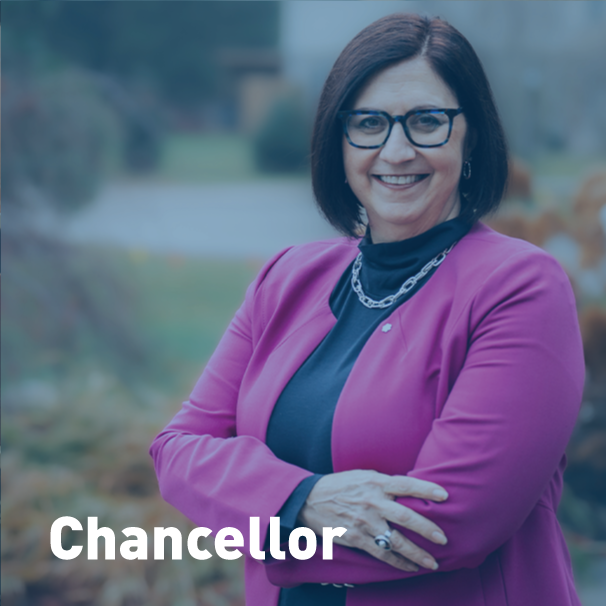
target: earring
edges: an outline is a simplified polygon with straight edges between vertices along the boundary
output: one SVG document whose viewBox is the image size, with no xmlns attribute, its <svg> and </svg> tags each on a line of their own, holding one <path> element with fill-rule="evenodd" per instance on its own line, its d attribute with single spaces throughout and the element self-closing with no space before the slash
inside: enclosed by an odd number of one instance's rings
<svg viewBox="0 0 606 606">
<path fill-rule="evenodd" d="M 464 179 L 469 180 L 471 176 L 471 158 L 468 159 L 470 160 L 466 160 L 463 164 L 462 171 L 462 175 Z"/>
</svg>

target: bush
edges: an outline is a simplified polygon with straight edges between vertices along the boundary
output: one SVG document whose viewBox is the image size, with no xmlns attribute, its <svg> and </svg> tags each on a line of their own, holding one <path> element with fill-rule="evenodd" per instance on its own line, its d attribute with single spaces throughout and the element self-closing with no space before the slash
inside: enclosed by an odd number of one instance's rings
<svg viewBox="0 0 606 606">
<path fill-rule="evenodd" d="M 3 78 L 2 98 L 3 146 L 7 151 L 3 156 L 2 176 L 4 196 L 14 203 L 23 202 L 25 191 L 33 189 L 48 203 L 60 211 L 75 210 L 90 201 L 116 156 L 119 143 L 119 133 L 115 115 L 100 96 L 92 78 L 83 72 L 63 71 L 32 79 Z"/>
<path fill-rule="evenodd" d="M 193 559 L 184 548 L 183 560 L 153 560 L 151 549 L 154 526 L 176 527 L 185 538 L 194 525 L 160 498 L 152 463 L 147 451 L 152 438 L 166 421 L 168 402 L 152 391 L 144 407 L 133 402 L 131 394 L 107 375 L 98 372 L 55 385 L 58 397 L 53 405 L 42 407 L 37 402 L 28 408 L 11 405 L 3 418 L 4 455 L 2 481 L 2 601 L 5 606 L 39 606 L 52 604 L 66 606 L 194 606 L 202 604 L 242 605 L 242 563 L 225 561 L 215 556 L 203 562 Z M 107 526 L 115 532 L 117 547 L 125 539 L 120 530 L 132 526 L 143 528 L 150 538 L 148 559 L 126 561 L 119 554 L 115 560 L 104 560 L 101 541 L 101 560 L 89 561 L 84 553 L 72 561 L 61 561 L 50 552 L 49 530 L 55 519 L 66 515 L 74 517 L 86 526 L 87 516 L 99 517 L 99 526 Z M 85 533 L 64 533 L 64 546 L 68 548 L 70 539 L 86 546 Z"/>
<path fill-rule="evenodd" d="M 137 317 L 137 297 L 131 286 L 94 252 L 44 236 L 34 230 L 20 229 L 13 223 L 3 233 L 2 249 L 5 265 L 3 278 L 4 290 L 2 298 L 3 334 L 1 365 L 4 384 L 18 382 L 32 376 L 60 376 L 73 371 L 74 366 L 98 365 L 111 370 L 127 383 L 137 379 L 147 379 L 156 372 L 155 363 Z"/>
<path fill-rule="evenodd" d="M 292 93 L 278 99 L 268 114 L 266 119 L 253 139 L 254 157 L 258 169 L 264 172 L 285 173 L 305 170 L 309 163 L 310 121 L 304 106 L 299 97 Z"/>
</svg>

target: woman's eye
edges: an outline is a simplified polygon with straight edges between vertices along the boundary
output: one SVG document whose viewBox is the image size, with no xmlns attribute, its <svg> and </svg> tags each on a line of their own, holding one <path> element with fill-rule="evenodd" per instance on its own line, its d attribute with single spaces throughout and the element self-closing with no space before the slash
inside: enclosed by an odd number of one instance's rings
<svg viewBox="0 0 606 606">
<path fill-rule="evenodd" d="M 413 116 L 409 122 L 409 126 L 413 128 L 417 128 L 425 130 L 432 130 L 437 128 L 441 126 L 443 122 L 441 116 L 429 114 L 424 114 L 417 116 Z"/>
<path fill-rule="evenodd" d="M 385 126 L 385 120 L 377 116 L 368 116 L 366 117 L 362 117 L 356 122 L 355 127 L 362 130 L 382 130 Z"/>
</svg>

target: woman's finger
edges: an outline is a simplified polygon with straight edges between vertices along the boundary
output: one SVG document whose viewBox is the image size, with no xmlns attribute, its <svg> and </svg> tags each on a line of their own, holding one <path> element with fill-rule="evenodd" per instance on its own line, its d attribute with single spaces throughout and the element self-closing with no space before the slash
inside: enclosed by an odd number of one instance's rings
<svg viewBox="0 0 606 606">
<path fill-rule="evenodd" d="M 416 545 L 396 530 L 392 529 L 389 538 L 391 546 L 391 552 L 396 554 L 413 563 L 431 570 L 437 570 L 438 565 L 435 559 L 427 552 Z"/>
<path fill-rule="evenodd" d="M 442 487 L 435 483 L 407 476 L 391 476 L 385 475 L 384 478 L 383 488 L 386 493 L 395 496 L 409 496 L 436 501 L 442 501 L 448 498 L 448 494 Z"/>
<path fill-rule="evenodd" d="M 375 558 L 403 571 L 412 572 L 418 571 L 418 566 L 413 562 L 402 556 L 397 552 L 393 550 L 386 550 L 376 544 L 373 537 L 367 534 L 357 534 L 351 537 L 349 542 L 349 546 L 365 551 Z M 380 530 L 377 534 L 383 534 Z"/>
<path fill-rule="evenodd" d="M 375 545 L 372 539 L 367 548 L 368 553 L 374 557 L 385 562 L 394 567 L 407 572 L 416 572 L 420 569 L 415 563 L 404 557 L 395 551 L 387 551 Z"/>
<path fill-rule="evenodd" d="M 413 531 L 430 541 L 437 544 L 444 545 L 448 542 L 443 530 L 433 522 L 413 510 L 393 501 L 386 500 L 383 504 L 380 512 L 384 519 L 388 521 Z"/>
</svg>

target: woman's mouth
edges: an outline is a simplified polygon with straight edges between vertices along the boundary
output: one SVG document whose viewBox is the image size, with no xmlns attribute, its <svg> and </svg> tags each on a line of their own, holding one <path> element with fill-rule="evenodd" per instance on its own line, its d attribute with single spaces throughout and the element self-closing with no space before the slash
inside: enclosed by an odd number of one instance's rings
<svg viewBox="0 0 606 606">
<path fill-rule="evenodd" d="M 415 183 L 420 181 L 424 179 L 430 175 L 426 174 L 416 174 L 414 175 L 373 175 L 376 179 L 383 183 L 391 185 L 407 185 Z"/>
</svg>

